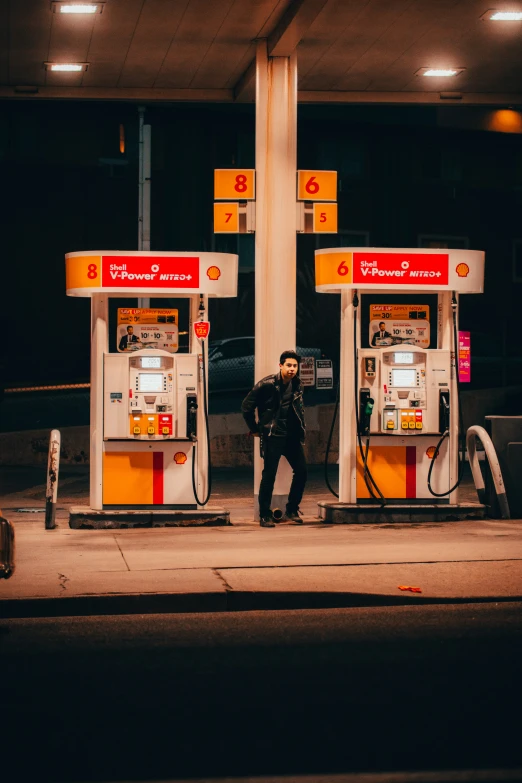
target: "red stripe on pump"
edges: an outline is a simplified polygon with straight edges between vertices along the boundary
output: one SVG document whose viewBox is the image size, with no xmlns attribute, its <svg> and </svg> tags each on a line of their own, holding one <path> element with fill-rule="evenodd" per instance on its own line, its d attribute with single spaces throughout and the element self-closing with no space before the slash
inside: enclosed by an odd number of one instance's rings
<svg viewBox="0 0 522 783">
<path fill-rule="evenodd" d="M 153 505 L 161 505 L 164 503 L 163 490 L 163 452 L 153 452 Z"/>
<path fill-rule="evenodd" d="M 416 498 L 416 446 L 406 446 L 406 498 Z"/>
</svg>

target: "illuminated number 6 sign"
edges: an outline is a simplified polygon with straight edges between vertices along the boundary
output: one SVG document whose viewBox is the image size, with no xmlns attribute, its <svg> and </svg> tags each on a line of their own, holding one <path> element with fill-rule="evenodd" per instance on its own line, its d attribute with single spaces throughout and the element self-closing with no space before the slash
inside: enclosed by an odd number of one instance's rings
<svg viewBox="0 0 522 783">
<path fill-rule="evenodd" d="M 337 199 L 337 171 L 299 170 L 297 173 L 297 199 L 301 201 L 335 202 Z"/>
</svg>

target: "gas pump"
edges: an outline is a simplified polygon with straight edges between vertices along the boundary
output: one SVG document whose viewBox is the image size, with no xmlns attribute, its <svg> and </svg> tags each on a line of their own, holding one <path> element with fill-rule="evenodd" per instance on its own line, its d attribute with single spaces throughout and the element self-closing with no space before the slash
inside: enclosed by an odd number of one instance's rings
<svg viewBox="0 0 522 783">
<path fill-rule="evenodd" d="M 339 503 L 319 503 L 320 516 L 342 522 L 343 513 L 349 515 L 366 506 L 403 507 L 411 513 L 416 507 L 436 505 L 458 511 L 459 459 L 459 430 L 458 339 L 458 294 L 483 292 L 484 255 L 481 251 L 425 249 L 338 248 L 316 251 L 316 290 L 341 293 L 340 441 L 339 467 L 340 475 Z"/>
<path fill-rule="evenodd" d="M 134 520 L 140 512 L 168 521 L 167 510 L 198 518 L 210 496 L 210 447 L 208 423 L 206 363 L 208 322 L 203 320 L 209 296 L 229 297 L 237 294 L 237 256 L 217 253 L 174 253 L 98 251 L 66 254 L 67 295 L 90 296 L 92 301 L 91 385 L 91 481 L 90 508 L 84 511 L 103 525 L 103 516 L 111 516 L 111 527 L 123 512 L 132 511 Z M 110 351 L 108 300 L 122 297 L 189 298 L 188 353 L 179 353 L 177 311 L 133 308 L 118 311 L 117 352 Z"/>
</svg>

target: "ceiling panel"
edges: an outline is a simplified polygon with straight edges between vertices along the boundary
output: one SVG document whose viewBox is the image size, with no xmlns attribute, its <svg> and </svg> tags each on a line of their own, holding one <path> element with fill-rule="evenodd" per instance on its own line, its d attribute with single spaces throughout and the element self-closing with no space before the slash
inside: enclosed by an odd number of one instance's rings
<svg viewBox="0 0 522 783">
<path fill-rule="evenodd" d="M 394 94 L 399 101 L 404 93 L 431 95 L 450 90 L 468 93 L 522 93 L 522 24 L 494 23 L 480 19 L 487 9 L 522 9 L 522 0 L 328 0 L 324 5 L 316 0 L 106 0 L 103 13 L 92 17 L 53 15 L 50 0 L 0 0 L 0 86 L 4 95 L 12 96 L 14 85 L 40 86 L 39 96 L 82 97 L 81 87 L 90 90 L 82 95 L 116 97 L 120 88 L 125 99 L 169 99 L 178 100 L 184 89 L 188 100 L 198 100 L 205 90 L 217 100 L 223 90 L 230 100 L 234 90 L 241 100 L 253 99 L 251 64 L 255 56 L 255 40 L 264 37 L 293 43 L 291 19 L 313 19 L 298 47 L 299 90 L 350 100 L 350 93 Z M 421 66 L 461 66 L 467 70 L 454 79 L 427 79 L 414 74 Z M 46 61 L 89 61 L 89 70 L 81 74 L 51 74 L 42 67 Z"/>
<path fill-rule="evenodd" d="M 307 90 L 322 89 L 335 89 L 338 81 L 363 56 L 375 45 L 382 47 L 387 32 L 411 4 L 411 0 L 399 0 L 391 4 L 385 0 L 378 0 L 364 5 L 357 14 L 353 16 L 347 26 L 341 27 L 329 47 L 323 47 L 324 51 L 300 82 L 300 87 Z M 350 89 L 366 89 L 369 79 L 363 78 L 365 86 Z M 309 35 L 313 37 L 313 26 Z M 340 23 L 344 22 L 341 16 Z"/>
<path fill-rule="evenodd" d="M 107 0 L 104 10 L 95 24 L 87 56 L 91 64 L 88 71 L 84 74 L 83 85 L 93 87 L 116 87 L 144 4 L 144 0 Z"/>
<path fill-rule="evenodd" d="M 122 87 L 153 87 L 171 44 L 191 0 L 146 0 L 139 18 L 134 35 L 127 54 L 120 79 L 118 84 Z"/>
<path fill-rule="evenodd" d="M 9 78 L 11 84 L 34 85 L 40 85 L 44 84 L 46 72 L 42 64 L 48 60 L 50 36 L 53 15 L 49 4 L 40 0 L 23 0 L 19 2 L 10 2 L 10 22 L 9 27 L 10 39 L 9 62 Z"/>
<path fill-rule="evenodd" d="M 9 7 L 7 3 L 2 3 L 0 6 L 0 84 L 5 84 L 9 82 Z"/>
<path fill-rule="evenodd" d="M 175 35 L 154 86 L 161 87 L 190 87 L 193 78 L 215 38 L 228 13 L 234 4 L 234 0 L 221 0 L 215 3 L 210 3 L 206 0 L 191 0 Z"/>
<path fill-rule="evenodd" d="M 197 88 L 206 86 L 213 87 L 221 87 L 229 84 L 231 75 L 237 71 L 237 66 L 243 59 L 246 53 L 252 50 L 252 41 L 258 37 L 266 22 L 277 4 L 272 0 L 235 0 L 229 10 L 192 79 L 190 86 Z"/>
</svg>

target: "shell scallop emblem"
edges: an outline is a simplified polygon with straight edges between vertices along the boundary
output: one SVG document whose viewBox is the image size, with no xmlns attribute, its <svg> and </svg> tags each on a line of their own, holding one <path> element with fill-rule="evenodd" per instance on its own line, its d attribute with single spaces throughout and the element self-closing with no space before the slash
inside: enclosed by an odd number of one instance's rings
<svg viewBox="0 0 522 783">
<path fill-rule="evenodd" d="M 207 275 L 209 279 L 214 281 L 219 279 L 221 273 L 220 269 L 216 266 L 212 266 L 207 269 Z"/>
<path fill-rule="evenodd" d="M 469 266 L 465 263 L 462 262 L 457 265 L 456 270 L 457 273 L 459 277 L 467 277 L 470 271 Z"/>
<path fill-rule="evenodd" d="M 430 446 L 426 451 L 426 456 L 431 459 L 433 459 L 435 455 L 436 451 L 436 447 L 434 446 Z"/>
<path fill-rule="evenodd" d="M 173 459 L 176 464 L 184 464 L 187 460 L 187 455 L 183 452 L 176 452 Z"/>
</svg>

